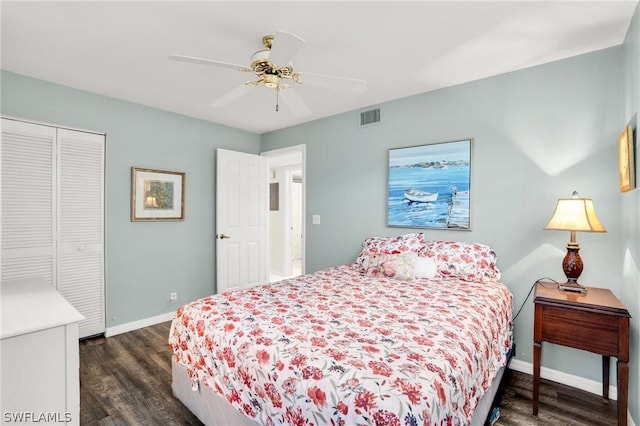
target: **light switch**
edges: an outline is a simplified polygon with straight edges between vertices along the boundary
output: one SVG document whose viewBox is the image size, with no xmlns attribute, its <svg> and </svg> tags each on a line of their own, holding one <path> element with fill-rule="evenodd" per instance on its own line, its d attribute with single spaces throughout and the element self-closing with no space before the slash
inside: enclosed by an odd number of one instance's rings
<svg viewBox="0 0 640 426">
<path fill-rule="evenodd" d="M 320 215 L 315 214 L 317 215 L 312 215 L 312 224 L 316 225 L 320 224 Z"/>
</svg>

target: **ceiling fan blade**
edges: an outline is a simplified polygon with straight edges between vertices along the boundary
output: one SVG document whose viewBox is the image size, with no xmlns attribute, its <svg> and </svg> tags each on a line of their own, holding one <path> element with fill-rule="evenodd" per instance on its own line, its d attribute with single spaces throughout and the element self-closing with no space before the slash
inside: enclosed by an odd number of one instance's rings
<svg viewBox="0 0 640 426">
<path fill-rule="evenodd" d="M 224 62 L 208 59 L 187 56 L 177 55 L 173 55 L 168 57 L 168 59 L 176 61 L 180 61 L 184 62 L 200 64 L 214 66 L 231 69 L 244 71 L 246 67 L 241 65 Z"/>
<path fill-rule="evenodd" d="M 227 106 L 235 100 L 239 98 L 251 90 L 251 86 L 244 84 L 243 85 L 236 87 L 230 91 L 220 97 L 211 103 L 210 105 L 214 107 L 220 107 Z"/>
<path fill-rule="evenodd" d="M 290 89 L 284 89 L 279 92 L 279 95 L 285 105 L 291 110 L 293 114 L 299 117 L 309 115 L 311 111 L 298 94 L 294 90 Z"/>
<path fill-rule="evenodd" d="M 285 66 L 291 63 L 306 41 L 294 34 L 282 31 L 277 31 L 274 37 L 269 55 L 269 62 L 278 66 Z"/>
<path fill-rule="evenodd" d="M 368 84 L 363 80 L 327 75 L 299 72 L 299 82 L 304 85 L 317 86 L 335 90 L 359 94 L 365 92 Z"/>
</svg>

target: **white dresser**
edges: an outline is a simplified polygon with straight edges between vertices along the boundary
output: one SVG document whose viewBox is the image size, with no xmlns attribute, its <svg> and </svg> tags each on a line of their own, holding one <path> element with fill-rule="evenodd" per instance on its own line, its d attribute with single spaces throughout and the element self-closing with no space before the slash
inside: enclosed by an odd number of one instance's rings
<svg viewBox="0 0 640 426">
<path fill-rule="evenodd" d="M 78 322 L 85 318 L 49 284 L 43 279 L 35 278 L 2 282 L 0 289 L 1 307 L 0 327 L 1 375 L 1 424 L 28 424 L 65 423 L 73 425 L 79 425 L 79 359 Z"/>
</svg>

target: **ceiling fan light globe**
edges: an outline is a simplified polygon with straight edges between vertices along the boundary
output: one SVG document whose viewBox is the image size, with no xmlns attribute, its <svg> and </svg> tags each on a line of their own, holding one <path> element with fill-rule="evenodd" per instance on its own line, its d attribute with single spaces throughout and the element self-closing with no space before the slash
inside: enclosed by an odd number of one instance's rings
<svg viewBox="0 0 640 426">
<path fill-rule="evenodd" d="M 276 75 L 270 74 L 264 74 L 263 76 L 264 86 L 270 88 L 275 89 L 279 87 L 279 79 Z"/>
</svg>

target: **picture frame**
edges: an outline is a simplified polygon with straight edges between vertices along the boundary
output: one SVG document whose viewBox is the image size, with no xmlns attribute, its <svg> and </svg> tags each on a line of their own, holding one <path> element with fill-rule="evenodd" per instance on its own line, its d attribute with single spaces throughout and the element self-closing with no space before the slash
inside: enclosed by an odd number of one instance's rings
<svg viewBox="0 0 640 426">
<path fill-rule="evenodd" d="M 627 125 L 620 135 L 618 139 L 619 169 L 620 185 L 620 192 L 627 192 L 636 188 L 635 165 L 635 154 L 633 134 L 633 129 L 631 125 Z"/>
<path fill-rule="evenodd" d="M 387 226 L 394 227 L 425 228 L 453 230 L 471 230 L 471 163 L 473 138 L 401 148 L 389 149 L 387 197 Z"/>
<path fill-rule="evenodd" d="M 184 213 L 185 201 L 184 197 L 185 191 L 185 173 L 181 172 L 132 167 L 131 172 L 131 221 L 184 221 Z"/>
</svg>

